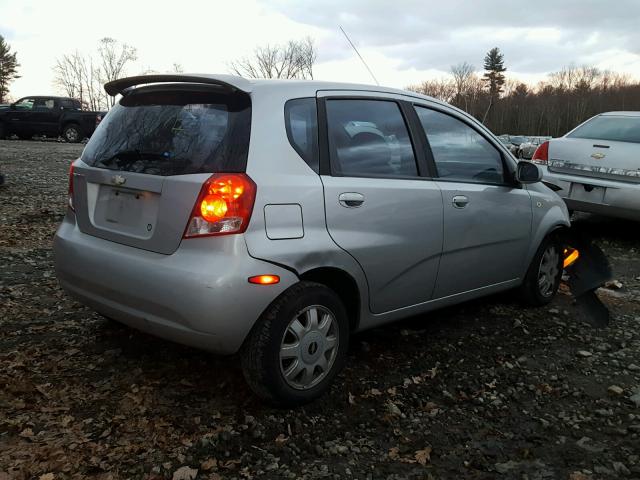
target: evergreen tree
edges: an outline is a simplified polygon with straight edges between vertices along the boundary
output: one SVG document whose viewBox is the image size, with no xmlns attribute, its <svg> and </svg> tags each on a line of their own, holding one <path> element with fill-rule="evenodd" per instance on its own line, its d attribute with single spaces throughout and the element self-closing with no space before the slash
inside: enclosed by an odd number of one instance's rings
<svg viewBox="0 0 640 480">
<path fill-rule="evenodd" d="M 9 83 L 15 79 L 20 78 L 17 74 L 17 69 L 20 65 L 17 61 L 17 56 L 15 52 L 11 54 L 11 49 L 4 39 L 4 37 L 0 34 L 0 103 L 2 103 L 8 95 L 8 91 Z"/>
<path fill-rule="evenodd" d="M 483 75 L 483 79 L 486 83 L 493 103 L 499 96 L 502 91 L 505 81 L 505 77 L 503 73 L 507 70 L 504 66 L 504 60 L 503 55 L 497 47 L 493 47 L 485 56 L 484 63 L 485 74 Z"/>
</svg>

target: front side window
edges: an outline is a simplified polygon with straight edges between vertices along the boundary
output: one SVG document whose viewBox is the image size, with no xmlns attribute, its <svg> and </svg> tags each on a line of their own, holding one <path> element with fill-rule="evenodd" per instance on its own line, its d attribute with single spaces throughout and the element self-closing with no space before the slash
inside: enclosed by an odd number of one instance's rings
<svg viewBox="0 0 640 480">
<path fill-rule="evenodd" d="M 414 152 L 405 121 L 398 104 L 393 101 L 350 99 L 331 99 L 326 102 L 328 137 L 331 163 L 333 172 L 338 175 L 357 176 L 409 177 L 418 175 Z"/>
<path fill-rule="evenodd" d="M 32 110 L 35 102 L 35 99 L 29 98 L 25 98 L 20 100 L 15 104 L 16 109 L 21 110 Z"/>
<path fill-rule="evenodd" d="M 290 100 L 285 104 L 285 122 L 287 134 L 290 144 L 312 169 L 317 173 L 319 172 L 318 147 L 317 120 L 316 98 L 301 98 Z"/>
<path fill-rule="evenodd" d="M 465 123 L 452 116 L 437 111 L 422 107 L 416 107 L 416 111 L 427 136 L 437 169 L 438 177 L 444 180 L 477 183 L 485 183 L 500 184 L 504 183 L 504 169 L 500 152 L 475 130 Z"/>
<path fill-rule="evenodd" d="M 640 143 L 640 117 L 603 115 L 595 117 L 573 131 L 566 137 L 573 138 L 616 141 L 636 143 Z"/>
</svg>

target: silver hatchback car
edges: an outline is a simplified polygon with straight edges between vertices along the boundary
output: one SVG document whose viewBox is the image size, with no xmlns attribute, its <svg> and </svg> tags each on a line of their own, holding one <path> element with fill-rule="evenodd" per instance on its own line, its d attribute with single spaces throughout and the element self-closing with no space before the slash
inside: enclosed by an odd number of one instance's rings
<svg viewBox="0 0 640 480">
<path fill-rule="evenodd" d="M 343 365 L 351 333 L 517 286 L 527 302 L 538 306 L 549 302 L 559 286 L 563 259 L 557 233 L 570 225 L 567 208 L 560 198 L 542 183 L 539 168 L 530 162 L 517 163 L 497 138 L 470 116 L 446 104 L 418 94 L 379 87 L 310 81 L 249 80 L 227 75 L 157 75 L 121 79 L 105 85 L 108 93 L 123 96 L 102 122 L 70 172 L 69 208 L 54 240 L 57 276 L 65 290 L 104 316 L 164 338 L 221 354 L 239 354 L 248 384 L 262 398 L 279 405 L 297 405 L 314 399 L 326 390 Z"/>
</svg>

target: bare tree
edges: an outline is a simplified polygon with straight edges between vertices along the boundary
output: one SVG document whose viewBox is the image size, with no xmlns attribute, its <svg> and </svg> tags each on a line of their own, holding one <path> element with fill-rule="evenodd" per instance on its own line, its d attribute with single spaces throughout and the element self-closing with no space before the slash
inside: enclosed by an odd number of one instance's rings
<svg viewBox="0 0 640 480">
<path fill-rule="evenodd" d="M 84 107 L 94 110 L 107 109 L 114 105 L 115 99 L 107 95 L 103 88 L 103 84 L 122 77 L 128 64 L 136 59 L 136 49 L 126 44 L 122 44 L 113 38 L 106 37 L 100 40 L 97 50 L 98 56 L 96 59 L 89 54 L 84 54 L 77 51 L 71 54 L 66 54 L 56 60 L 54 68 L 54 84 L 68 96 L 79 99 Z"/>
<path fill-rule="evenodd" d="M 428 80 L 417 85 L 408 86 L 407 89 L 421 94 L 433 97 L 446 102 L 452 102 L 452 101 L 456 94 L 456 87 L 453 81 L 447 78 Z"/>
<path fill-rule="evenodd" d="M 106 37 L 100 40 L 98 50 L 100 58 L 100 66 L 97 72 L 99 76 L 101 83 L 106 83 L 121 78 L 127 64 L 137 59 L 137 49 L 125 43 L 121 43 L 111 37 Z M 115 102 L 115 97 L 105 95 L 108 106 L 113 106 Z"/>
<path fill-rule="evenodd" d="M 301 40 L 291 40 L 285 44 L 272 46 L 257 47 L 252 56 L 246 57 L 230 62 L 229 67 L 232 72 L 238 75 L 254 78 L 313 79 L 313 68 L 317 56 L 313 40 L 309 37 Z"/>
</svg>

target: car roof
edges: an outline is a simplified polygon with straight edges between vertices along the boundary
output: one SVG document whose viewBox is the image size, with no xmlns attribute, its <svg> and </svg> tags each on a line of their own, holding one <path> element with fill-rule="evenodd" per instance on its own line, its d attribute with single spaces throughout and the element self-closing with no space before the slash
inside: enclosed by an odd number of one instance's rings
<svg viewBox="0 0 640 480">
<path fill-rule="evenodd" d="M 610 112 L 606 112 L 599 114 L 602 116 L 623 116 L 636 117 L 640 117 L 640 111 L 614 111 Z"/>
<path fill-rule="evenodd" d="M 305 92 L 309 95 L 314 95 L 318 91 L 342 90 L 385 93 L 408 96 L 444 105 L 447 105 L 442 101 L 418 93 L 400 89 L 365 84 L 295 79 L 250 79 L 234 75 L 224 74 L 206 74 L 196 73 L 186 74 L 165 74 L 136 76 L 116 80 L 105 85 L 105 89 L 109 94 L 126 93 L 136 86 L 164 83 L 176 83 L 183 82 L 216 84 L 249 93 L 259 92 L 263 93 L 267 91 L 272 92 L 278 91 L 282 93 L 292 91 L 292 97 L 299 96 L 301 92 Z"/>
</svg>

